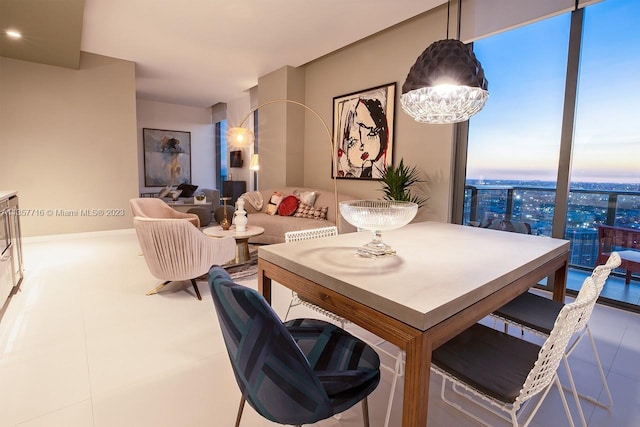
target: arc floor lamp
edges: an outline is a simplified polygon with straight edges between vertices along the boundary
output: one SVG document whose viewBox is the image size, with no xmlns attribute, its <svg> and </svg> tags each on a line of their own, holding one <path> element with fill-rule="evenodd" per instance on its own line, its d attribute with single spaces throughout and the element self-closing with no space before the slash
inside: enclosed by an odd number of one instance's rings
<svg viewBox="0 0 640 427">
<path fill-rule="evenodd" d="M 305 109 L 310 112 L 319 119 L 325 131 L 328 138 L 331 158 L 334 199 L 335 215 L 336 226 L 340 229 L 340 218 L 338 206 L 338 201 L 337 180 L 335 174 L 337 168 L 335 152 L 336 145 L 333 139 L 332 133 L 323 118 L 312 108 L 298 101 L 287 99 L 275 99 L 263 103 L 252 109 L 243 119 L 238 126 L 232 127 L 228 129 L 226 135 L 227 141 L 238 146 L 245 147 L 253 143 L 254 139 L 254 134 L 250 129 L 243 127 L 251 115 L 256 111 L 268 105 L 279 103 L 288 103 L 297 105 Z"/>
</svg>

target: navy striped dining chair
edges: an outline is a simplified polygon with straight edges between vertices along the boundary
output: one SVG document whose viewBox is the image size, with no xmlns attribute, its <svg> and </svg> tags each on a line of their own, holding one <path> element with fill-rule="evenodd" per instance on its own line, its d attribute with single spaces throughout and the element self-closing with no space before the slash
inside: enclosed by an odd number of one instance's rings
<svg viewBox="0 0 640 427">
<path fill-rule="evenodd" d="M 323 420 L 348 409 L 357 403 L 362 401 L 364 425 L 369 426 L 367 397 L 377 386 L 380 380 L 379 358 L 376 352 L 365 343 L 334 324 L 315 319 L 294 319 L 283 324 L 267 302 L 256 290 L 234 283 L 226 271 L 220 267 L 214 265 L 209 272 L 209 286 L 234 374 L 242 395 L 235 425 L 239 427 L 245 400 L 262 416 L 276 423 L 300 426 Z"/>
</svg>

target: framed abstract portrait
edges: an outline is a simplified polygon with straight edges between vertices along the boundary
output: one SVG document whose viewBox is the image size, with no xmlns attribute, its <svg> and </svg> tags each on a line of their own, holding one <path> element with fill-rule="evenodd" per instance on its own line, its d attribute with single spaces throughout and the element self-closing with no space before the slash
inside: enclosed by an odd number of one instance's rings
<svg viewBox="0 0 640 427">
<path fill-rule="evenodd" d="M 333 177 L 344 179 L 356 179 L 379 180 L 385 167 L 392 164 L 393 141 L 395 112 L 395 100 L 396 82 L 333 98 L 333 137 L 335 144 L 335 165 L 332 169 Z"/>
<path fill-rule="evenodd" d="M 162 186 L 176 186 L 183 183 L 191 183 L 191 137 L 190 132 L 182 131 L 166 130 L 143 128 L 143 141 L 145 186 L 149 187 Z"/>
</svg>

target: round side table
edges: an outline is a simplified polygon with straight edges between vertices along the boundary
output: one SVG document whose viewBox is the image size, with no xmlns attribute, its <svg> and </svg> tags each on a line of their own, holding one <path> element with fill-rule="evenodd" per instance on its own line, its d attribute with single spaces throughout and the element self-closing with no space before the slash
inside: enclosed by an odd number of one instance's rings
<svg viewBox="0 0 640 427">
<path fill-rule="evenodd" d="M 233 265 L 242 264 L 250 261 L 250 257 L 248 244 L 248 240 L 252 237 L 260 235 L 264 233 L 264 228 L 256 226 L 247 225 L 246 230 L 242 232 L 236 231 L 235 226 L 232 225 L 228 230 L 224 230 L 219 226 L 210 227 L 203 229 L 203 233 L 211 237 L 223 237 L 232 236 L 236 241 L 236 255 L 234 261 L 230 262 L 229 265 Z"/>
</svg>

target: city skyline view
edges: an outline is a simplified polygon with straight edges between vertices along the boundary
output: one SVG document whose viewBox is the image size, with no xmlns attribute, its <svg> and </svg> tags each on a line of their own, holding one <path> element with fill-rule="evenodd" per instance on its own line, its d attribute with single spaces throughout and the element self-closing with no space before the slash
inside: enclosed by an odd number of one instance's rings
<svg viewBox="0 0 640 427">
<path fill-rule="evenodd" d="M 557 176 L 571 12 L 563 14 L 474 42 L 474 50 L 484 69 L 489 82 L 490 97 L 484 109 L 470 120 L 467 168 L 467 180 L 519 180 L 556 182 Z M 631 0 L 606 0 L 585 8 L 579 76 L 571 176 L 576 182 L 640 184 L 640 169 L 637 164 L 640 153 L 640 132 L 635 125 L 637 114 L 630 95 L 640 82 L 640 58 L 637 47 L 640 43 L 640 30 L 635 22 L 640 15 L 640 2 Z"/>
</svg>

